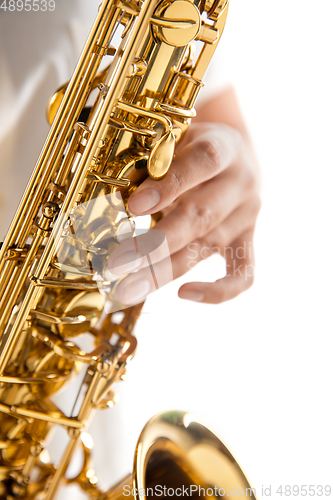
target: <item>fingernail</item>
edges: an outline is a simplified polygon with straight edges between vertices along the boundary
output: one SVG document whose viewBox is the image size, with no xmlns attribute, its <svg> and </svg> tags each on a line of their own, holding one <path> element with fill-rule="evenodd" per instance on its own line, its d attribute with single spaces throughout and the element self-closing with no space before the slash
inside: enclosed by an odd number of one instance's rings
<svg viewBox="0 0 333 500">
<path fill-rule="evenodd" d="M 198 302 L 203 302 L 203 301 L 205 297 L 203 293 L 201 292 L 196 291 L 192 290 L 181 290 L 179 293 L 179 297 L 182 299 Z"/>
<path fill-rule="evenodd" d="M 117 298 L 121 303 L 128 305 L 133 305 L 139 303 L 144 300 L 150 291 L 150 282 L 147 280 L 137 280 L 132 283 L 121 288 L 116 292 Z"/>
<path fill-rule="evenodd" d="M 119 275 L 126 274 L 133 271 L 137 269 L 141 266 L 142 262 L 142 258 L 135 252 L 126 252 L 119 256 L 109 268 L 112 273 Z"/>
<path fill-rule="evenodd" d="M 158 204 L 160 200 L 160 195 L 158 191 L 152 188 L 146 188 L 141 191 L 133 193 L 129 200 L 129 207 L 130 211 L 136 214 L 144 213 L 150 210 Z"/>
</svg>

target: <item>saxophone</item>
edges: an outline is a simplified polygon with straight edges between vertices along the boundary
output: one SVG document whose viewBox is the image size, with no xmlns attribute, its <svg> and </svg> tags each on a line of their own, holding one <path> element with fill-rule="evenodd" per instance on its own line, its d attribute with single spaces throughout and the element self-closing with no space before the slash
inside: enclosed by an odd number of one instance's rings
<svg viewBox="0 0 333 500">
<path fill-rule="evenodd" d="M 202 79 L 225 25 L 229 0 L 104 0 L 71 80 L 54 94 L 49 103 L 48 116 L 51 128 L 27 187 L 0 251 L 0 336 L 0 499 L 53 500 L 62 484 L 78 483 L 88 498 L 102 500 L 121 498 L 127 484 L 136 498 L 145 499 L 147 488 L 159 485 L 175 488 L 189 486 L 212 488 L 215 498 L 227 495 L 231 487 L 243 488 L 243 497 L 248 496 L 249 483 L 232 455 L 216 435 L 191 414 L 184 412 L 168 412 L 157 415 L 147 424 L 140 437 L 135 456 L 134 473 L 107 491 L 102 491 L 92 470 L 89 437 L 85 431 L 90 416 L 94 410 L 111 407 L 114 401 L 113 384 L 123 379 L 127 365 L 135 353 L 137 345 L 133 330 L 143 304 L 126 307 L 115 299 L 115 292 L 124 277 L 114 277 L 107 269 L 108 256 L 125 238 L 135 236 L 136 218 L 128 211 L 127 200 L 131 193 L 148 175 L 157 180 L 166 174 L 172 160 L 176 143 L 183 137 L 195 112 L 193 106 L 202 84 Z M 72 412 L 66 414 L 52 401 L 52 397 L 83 369 L 84 375 Z M 60 462 L 56 465 L 49 460 L 47 449 L 47 435 L 57 425 L 67 430 L 68 442 Z M 75 478 L 66 478 L 66 472 L 76 449 L 81 447 L 84 457 L 83 466 Z M 82 335 L 88 335 L 93 344 L 91 349 L 83 349 L 78 343 Z M 107 57 L 112 62 L 101 70 Z M 194 44 L 200 49 L 194 57 Z"/>
</svg>

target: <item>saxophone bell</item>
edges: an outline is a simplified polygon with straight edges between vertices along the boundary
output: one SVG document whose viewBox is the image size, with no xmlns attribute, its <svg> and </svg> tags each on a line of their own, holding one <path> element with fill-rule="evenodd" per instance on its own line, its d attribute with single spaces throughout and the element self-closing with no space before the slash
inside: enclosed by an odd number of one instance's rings
<svg viewBox="0 0 333 500">
<path fill-rule="evenodd" d="M 161 497 L 182 498 L 189 496 L 196 499 L 203 498 L 207 499 L 234 496 L 236 491 L 237 498 L 256 498 L 256 492 L 250 485 L 238 463 L 219 437 L 199 419 L 191 413 L 179 411 L 171 411 L 157 414 L 144 427 L 137 444 L 134 461 L 133 476 L 129 476 L 120 481 L 117 486 L 108 491 L 103 500 L 121 500 L 124 496 L 138 500 L 156 499 Z"/>
</svg>

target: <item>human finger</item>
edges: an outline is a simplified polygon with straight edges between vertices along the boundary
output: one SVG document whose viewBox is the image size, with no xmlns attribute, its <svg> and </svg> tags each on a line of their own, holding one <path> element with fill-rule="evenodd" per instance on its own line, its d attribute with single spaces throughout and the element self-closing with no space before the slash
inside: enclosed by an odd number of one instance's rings
<svg viewBox="0 0 333 500">
<path fill-rule="evenodd" d="M 181 253 L 177 256 L 178 260 L 186 259 L 187 252 L 186 247 L 195 240 L 201 240 L 202 245 L 210 247 L 212 240 L 217 239 L 224 245 L 228 246 L 236 237 L 254 224 L 260 208 L 260 200 L 257 194 L 252 194 L 244 203 L 239 202 L 245 196 L 246 188 L 241 182 L 236 182 L 223 178 L 221 183 L 211 181 L 202 186 L 195 197 L 189 195 L 189 200 L 186 199 L 147 233 L 136 238 L 129 238 L 119 245 L 112 253 L 109 258 L 108 267 L 111 273 L 117 275 L 125 274 L 158 262 L 184 249 L 184 258 Z M 218 225 L 218 229 L 215 233 L 213 229 Z M 210 203 L 207 203 L 207 195 L 210 199 Z M 146 256 L 149 255 L 149 263 Z"/>
<path fill-rule="evenodd" d="M 194 240 L 199 239 L 208 234 L 216 227 L 220 226 L 239 207 L 243 208 L 231 219 L 241 219 L 242 224 L 248 225 L 252 217 L 252 205 L 247 211 L 246 204 L 253 205 L 258 198 L 251 179 L 246 176 L 241 175 L 236 171 L 230 169 L 213 179 L 201 185 L 197 189 L 192 190 L 181 197 L 175 208 L 158 222 L 155 228 L 163 232 L 166 236 L 170 253 L 173 254 L 183 248 Z"/>
<path fill-rule="evenodd" d="M 216 304 L 230 300 L 234 298 L 246 290 L 253 284 L 254 278 L 254 264 L 253 237 L 254 229 L 252 228 L 234 241 L 228 250 L 227 265 L 227 273 L 225 277 L 212 283 L 202 283 L 198 282 L 188 283 L 182 286 L 178 293 L 179 297 L 183 299 L 188 300 L 205 303 Z"/>
<path fill-rule="evenodd" d="M 131 195 L 128 202 L 129 210 L 136 215 L 144 215 L 154 213 L 161 210 L 169 205 L 183 193 L 204 182 L 214 177 L 231 165 L 238 157 L 242 140 L 239 132 L 226 125 L 216 125 L 198 135 L 195 139 L 184 147 L 176 156 L 168 172 L 164 178 L 157 181 L 150 178 L 146 179 Z"/>
<path fill-rule="evenodd" d="M 241 210 L 245 210 L 245 205 L 229 217 L 227 224 L 222 224 L 203 239 L 193 242 L 194 247 L 184 249 L 171 256 L 171 269 L 169 257 L 155 264 L 150 263 L 150 265 L 127 277 L 120 283 L 116 293 L 118 300 L 128 305 L 133 305 L 145 299 L 147 295 L 186 273 L 201 260 L 208 258 L 212 254 L 218 252 L 227 259 L 227 270 L 231 269 L 233 273 L 233 279 L 230 286 L 228 285 L 229 277 L 224 278 L 226 284 L 227 292 L 231 294 L 229 298 L 226 294 L 224 299 L 220 300 L 221 292 L 217 293 L 213 289 L 209 289 L 210 283 L 188 283 L 181 288 L 179 294 L 181 298 L 199 302 L 218 303 L 233 297 L 238 285 L 237 295 L 246 288 L 246 284 L 250 286 L 251 282 L 253 255 L 252 240 L 246 240 L 248 234 L 253 233 L 253 229 L 248 230 L 240 237 L 239 235 L 244 224 Z M 258 202 L 253 202 L 252 212 L 254 217 L 258 210 Z M 236 280 L 238 274 L 243 277 L 242 272 L 246 272 L 245 283 L 240 280 Z M 229 247 L 229 239 L 238 232 L 238 236 Z M 195 252 L 196 260 L 189 254 L 189 250 Z M 247 209 L 251 211 L 251 207 L 247 205 Z M 216 283 L 221 282 L 219 279 Z"/>
</svg>

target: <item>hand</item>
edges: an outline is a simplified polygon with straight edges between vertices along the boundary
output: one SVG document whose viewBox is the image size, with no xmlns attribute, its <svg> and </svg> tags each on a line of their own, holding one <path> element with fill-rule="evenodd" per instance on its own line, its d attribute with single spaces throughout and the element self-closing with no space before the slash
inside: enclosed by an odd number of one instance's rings
<svg viewBox="0 0 333 500">
<path fill-rule="evenodd" d="M 217 252 L 227 259 L 227 276 L 212 283 L 187 283 L 180 288 L 179 296 L 184 299 L 208 303 L 218 303 L 231 299 L 248 288 L 253 283 L 254 275 L 253 235 L 257 216 L 260 209 L 259 186 L 259 175 L 257 165 L 247 141 L 240 132 L 227 125 L 216 123 L 193 123 L 184 142 L 179 149 L 167 175 L 160 182 L 147 178 L 129 198 L 129 210 L 136 215 L 146 215 L 162 211 L 163 217 L 154 228 L 165 234 L 171 258 L 174 279 L 186 273 L 195 263 Z M 136 267 L 139 271 L 126 278 L 117 289 L 117 294 L 120 300 L 127 304 L 142 301 L 148 293 L 155 290 L 154 277 L 144 260 L 129 258 L 133 245 L 133 240 L 127 240 L 118 247 L 110 257 L 109 265 L 113 274 L 121 274 Z M 161 245 L 159 250 L 150 254 L 156 275 L 162 277 L 163 284 L 172 279 L 168 271 L 167 246 Z M 148 235 L 139 237 L 142 249 L 146 244 Z"/>
</svg>

